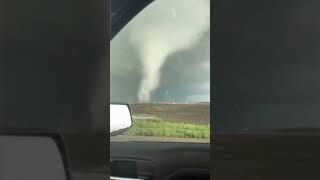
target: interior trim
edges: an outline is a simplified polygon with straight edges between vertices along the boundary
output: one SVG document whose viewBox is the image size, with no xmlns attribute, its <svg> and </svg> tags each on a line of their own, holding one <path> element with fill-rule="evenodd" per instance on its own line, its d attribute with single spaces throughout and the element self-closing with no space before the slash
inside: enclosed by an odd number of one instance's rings
<svg viewBox="0 0 320 180">
<path fill-rule="evenodd" d="M 137 178 L 130 178 L 120 177 L 110 176 L 110 180 L 143 180 L 145 179 Z"/>
<path fill-rule="evenodd" d="M 180 169 L 176 171 L 175 171 L 164 178 L 164 180 L 169 180 L 174 178 L 177 177 L 185 175 L 191 175 L 189 174 L 202 176 L 206 175 L 210 176 L 210 171 L 209 169 L 197 168 L 183 168 L 181 169 Z"/>
</svg>

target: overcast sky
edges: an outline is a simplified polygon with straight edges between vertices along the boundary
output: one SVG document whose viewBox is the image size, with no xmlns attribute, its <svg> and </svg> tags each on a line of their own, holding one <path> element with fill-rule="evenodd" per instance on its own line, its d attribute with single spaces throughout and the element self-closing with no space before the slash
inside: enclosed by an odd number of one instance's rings
<svg viewBox="0 0 320 180">
<path fill-rule="evenodd" d="M 210 29 L 209 20 L 210 8 L 208 0 L 158 0 L 150 5 L 130 22 L 111 42 L 111 102 L 124 102 L 128 103 L 141 102 L 175 102 L 179 103 L 192 102 L 210 102 Z"/>
</svg>

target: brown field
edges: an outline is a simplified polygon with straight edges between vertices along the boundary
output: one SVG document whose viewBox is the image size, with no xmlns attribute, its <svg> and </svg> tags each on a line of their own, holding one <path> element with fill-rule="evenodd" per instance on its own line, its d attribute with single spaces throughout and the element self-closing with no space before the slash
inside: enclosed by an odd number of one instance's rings
<svg viewBox="0 0 320 180">
<path fill-rule="evenodd" d="M 144 103 L 141 103 L 137 104 L 130 104 L 133 116 L 144 116 L 157 117 L 162 119 L 163 120 L 171 122 L 198 124 L 209 124 L 210 122 L 210 104 L 208 103 L 185 104 L 164 104 Z"/>
</svg>

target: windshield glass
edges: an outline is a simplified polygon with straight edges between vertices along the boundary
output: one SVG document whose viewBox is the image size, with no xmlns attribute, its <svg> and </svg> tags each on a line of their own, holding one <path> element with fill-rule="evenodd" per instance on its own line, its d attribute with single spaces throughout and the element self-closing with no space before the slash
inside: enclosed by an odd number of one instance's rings
<svg viewBox="0 0 320 180">
<path fill-rule="evenodd" d="M 110 43 L 111 57 L 110 70 L 111 76 L 110 80 L 111 84 L 111 102 L 117 102 L 130 104 L 133 116 L 133 127 L 126 133 L 115 138 L 133 139 L 137 140 L 142 139 L 146 139 L 168 141 L 182 141 L 209 142 L 210 134 L 210 4 L 209 0 L 157 0 L 148 6 L 129 22 L 125 28 L 121 30 L 118 34 Z"/>
</svg>

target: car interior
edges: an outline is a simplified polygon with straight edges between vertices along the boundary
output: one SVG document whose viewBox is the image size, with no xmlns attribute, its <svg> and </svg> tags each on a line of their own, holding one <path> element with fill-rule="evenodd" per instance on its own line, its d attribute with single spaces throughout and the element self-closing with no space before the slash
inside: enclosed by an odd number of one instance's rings
<svg viewBox="0 0 320 180">
<path fill-rule="evenodd" d="M 189 180 L 194 179 L 204 180 L 209 179 L 209 154 L 208 144 L 195 143 L 157 142 L 147 141 L 149 142 L 137 141 L 118 141 L 111 138 L 111 180 L 139 179 L 143 180 L 160 179 L 185 179 Z M 122 133 L 133 126 L 132 114 L 131 116 L 129 105 L 123 104 L 110 104 L 110 133 L 112 137 Z"/>
<path fill-rule="evenodd" d="M 100 2 L 91 4 L 86 1 L 33 1 L 10 1 L 6 4 L 2 4 L 4 16 L 0 16 L 1 33 L 0 83 L 4 86 L 0 87 L 0 180 L 42 180 L 65 180 L 106 179 L 109 175 L 111 180 L 232 180 L 236 179 L 251 180 L 289 180 L 318 179 L 320 173 L 318 166 L 320 159 L 319 130 L 320 64 L 319 57 L 320 37 L 319 2 L 314 0 L 306 1 L 284 1 L 228 0 L 214 1 L 213 8 L 214 23 L 212 63 L 214 65 L 213 78 L 214 102 L 210 105 L 212 121 L 210 137 L 211 143 L 192 142 L 133 140 L 115 138 L 135 128 L 133 108 L 130 104 L 111 102 L 110 107 L 110 114 L 106 113 L 106 92 L 110 93 L 104 80 L 111 78 L 105 70 L 109 63 L 105 61 L 105 35 L 106 29 L 105 24 L 109 19 L 104 15 L 106 4 Z M 111 40 L 140 12 L 153 2 L 153 0 L 111 0 Z M 110 144 L 106 141 L 110 135 Z M 112 117 L 118 118 L 116 123 Z"/>
<path fill-rule="evenodd" d="M 209 148 L 209 144 L 195 143 L 159 142 L 155 142 L 149 141 L 145 142 L 141 141 L 120 141 L 111 139 L 111 180 L 132 179 L 146 180 L 157 179 L 185 179 L 189 180 L 194 179 L 204 180 L 209 179 Z M 110 104 L 110 133 L 112 137 L 123 132 L 134 125 L 130 111 L 129 105 L 123 104 Z"/>
</svg>

